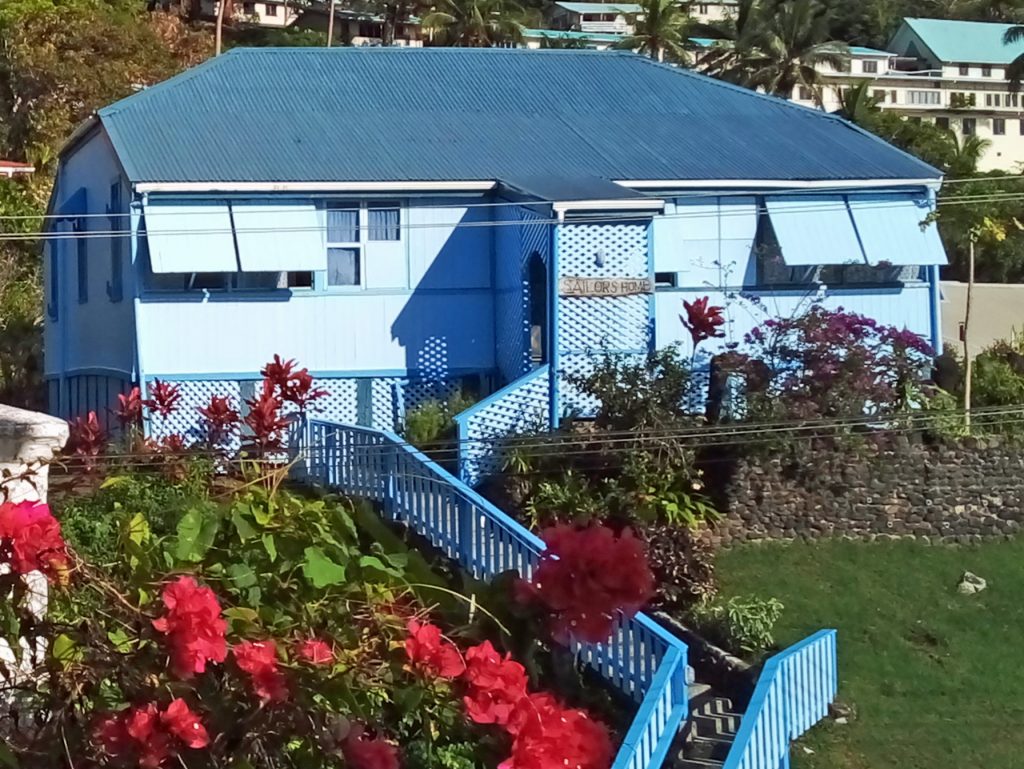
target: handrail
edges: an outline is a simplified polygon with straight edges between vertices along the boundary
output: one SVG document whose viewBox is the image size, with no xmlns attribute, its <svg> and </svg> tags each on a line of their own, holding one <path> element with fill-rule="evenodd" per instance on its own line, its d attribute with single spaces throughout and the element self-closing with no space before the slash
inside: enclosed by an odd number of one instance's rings
<svg viewBox="0 0 1024 769">
<path fill-rule="evenodd" d="M 398 436 L 385 431 L 310 419 L 296 437 L 305 445 L 298 450 L 305 459 L 305 477 L 380 503 L 384 517 L 410 526 L 477 578 L 491 577 L 513 568 L 528 578 L 545 546 L 542 540 Z M 660 767 L 687 712 L 687 645 L 642 613 L 618 621 L 608 643 L 571 645 L 580 660 L 640 704 L 637 713 L 611 769 L 656 769 Z"/>
<path fill-rule="evenodd" d="M 500 438 L 518 428 L 527 410 L 514 405 L 506 406 L 509 400 L 523 393 L 526 388 L 539 380 L 546 382 L 550 374 L 549 364 L 544 364 L 525 374 L 453 417 L 457 427 L 459 476 L 464 483 L 471 484 L 479 479 L 481 467 L 492 455 L 496 448 L 494 438 Z M 497 433 L 492 435 L 474 434 L 474 422 L 478 419 L 484 419 L 492 432 Z M 514 417 L 511 424 L 501 426 L 500 413 L 494 413 L 488 419 L 488 411 L 494 412 L 501 409 Z M 546 387 L 542 398 L 537 401 L 542 407 L 540 412 L 546 424 L 548 397 Z M 497 422 L 499 429 L 493 429 Z"/>
<path fill-rule="evenodd" d="M 830 629 L 820 631 L 772 657 L 764 664 L 756 687 L 722 769 L 777 769 L 788 766 L 790 742 L 798 738 L 825 716 L 836 695 L 838 684 L 836 657 L 836 630 Z"/>
</svg>

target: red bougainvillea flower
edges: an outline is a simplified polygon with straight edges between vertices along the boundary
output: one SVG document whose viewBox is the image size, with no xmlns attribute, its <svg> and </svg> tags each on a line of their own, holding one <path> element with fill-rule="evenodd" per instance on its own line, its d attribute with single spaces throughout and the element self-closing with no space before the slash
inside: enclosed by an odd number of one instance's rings
<svg viewBox="0 0 1024 769">
<path fill-rule="evenodd" d="M 69 437 L 64 451 L 89 459 L 98 456 L 106 448 L 107 436 L 99 423 L 96 411 L 89 411 L 86 417 L 79 416 L 69 421 Z M 91 466 L 92 462 L 87 462 L 87 466 Z"/>
<path fill-rule="evenodd" d="M 514 738 L 511 757 L 500 765 L 498 769 L 609 769 L 613 756 L 613 747 L 606 728 L 580 710 L 563 708 L 549 693 L 532 694 L 520 702 L 513 720 Z"/>
<path fill-rule="evenodd" d="M 172 668 L 179 677 L 186 678 L 205 672 L 207 662 L 224 662 L 227 652 L 226 639 L 227 623 L 221 616 L 221 608 L 214 593 L 207 587 L 198 585 L 192 577 L 184 576 L 164 588 L 162 598 L 167 611 L 165 616 L 153 621 L 153 625 L 156 630 L 167 635 L 171 653 Z"/>
<path fill-rule="evenodd" d="M 161 716 L 161 724 L 168 732 L 177 738 L 190 748 L 195 749 L 203 748 L 209 744 L 209 736 L 198 715 L 194 713 L 183 699 L 175 698 Z"/>
<path fill-rule="evenodd" d="M 46 504 L 33 502 L 0 503 L 0 563 L 9 563 L 12 570 L 19 575 L 39 570 L 49 578 L 62 582 L 66 581 L 68 560 L 66 548 L 59 525 Z"/>
<path fill-rule="evenodd" d="M 502 657 L 488 640 L 466 650 L 466 669 L 464 679 L 468 685 L 468 692 L 463 700 L 468 716 L 474 723 L 507 726 L 519 702 L 527 696 L 527 677 L 525 669 L 521 664 L 511 659 L 509 653 Z"/>
<path fill-rule="evenodd" d="M 180 387 L 175 384 L 166 382 L 156 379 L 149 385 L 150 398 L 141 401 L 144 406 L 162 417 L 166 417 L 174 413 L 181 398 Z"/>
<path fill-rule="evenodd" d="M 128 394 L 118 394 L 118 405 L 114 410 L 114 414 L 122 428 L 137 425 L 141 419 L 143 406 L 140 388 L 136 386 L 132 388 Z"/>
<path fill-rule="evenodd" d="M 209 745 L 209 737 L 198 716 L 190 710 L 184 700 L 174 699 L 163 713 L 159 713 L 156 705 L 152 703 L 119 713 L 109 713 L 99 716 L 93 725 L 92 740 L 109 757 L 119 760 L 133 755 L 138 765 L 147 769 L 156 769 L 164 764 L 168 758 L 175 754 L 180 742 L 189 748 L 198 749 Z"/>
<path fill-rule="evenodd" d="M 548 613 L 552 635 L 563 642 L 571 638 L 595 643 L 607 640 L 619 615 L 632 617 L 653 595 L 654 581 L 642 543 L 627 529 L 619 536 L 606 526 L 595 525 L 584 528 L 561 525 L 543 530 L 542 537 L 547 545 L 530 582 L 520 581 L 517 585 L 517 599 L 538 604 Z"/>
<path fill-rule="evenodd" d="M 322 640 L 314 638 L 309 638 L 299 642 L 296 649 L 297 656 L 307 662 L 314 665 L 330 665 L 334 660 L 334 654 L 331 645 Z"/>
<path fill-rule="evenodd" d="M 276 644 L 271 640 L 264 641 L 245 641 L 233 647 L 232 651 L 239 669 L 249 674 L 254 691 L 263 701 L 282 701 L 288 698 L 287 684 L 283 674 L 278 670 Z"/>
<path fill-rule="evenodd" d="M 412 618 L 407 624 L 408 637 L 405 642 L 405 650 L 412 667 L 423 674 L 433 677 L 453 679 L 461 675 L 465 670 L 465 664 L 457 648 L 451 643 L 443 639 L 440 628 L 430 623 L 422 623 Z"/>
<path fill-rule="evenodd" d="M 341 746 L 345 760 L 354 769 L 398 769 L 399 765 L 398 751 L 395 746 L 378 737 L 373 739 L 366 737 L 362 726 L 355 725 Z"/>
<path fill-rule="evenodd" d="M 708 306 L 710 297 L 706 296 L 695 300 L 692 304 L 684 300 L 683 304 L 686 315 L 679 316 L 683 325 L 689 332 L 695 347 L 705 339 L 723 337 L 725 333 L 718 328 L 724 324 L 723 308 L 719 306 Z"/>
</svg>

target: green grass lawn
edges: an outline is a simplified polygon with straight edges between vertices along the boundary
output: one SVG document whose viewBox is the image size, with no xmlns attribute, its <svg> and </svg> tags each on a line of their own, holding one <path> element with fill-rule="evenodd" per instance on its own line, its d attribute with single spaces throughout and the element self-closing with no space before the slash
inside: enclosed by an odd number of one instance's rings
<svg viewBox="0 0 1024 769">
<path fill-rule="evenodd" d="M 801 743 L 815 752 L 811 755 L 797 745 L 792 760 L 799 769 L 1007 769 L 1024 766 L 1024 543 L 1024 539 L 966 547 L 931 546 L 909 542 L 859 543 L 840 541 L 742 546 L 721 553 L 718 568 L 724 596 L 751 594 L 780 599 L 786 606 L 775 635 L 779 645 L 788 645 L 823 627 L 838 629 L 839 699 L 856 707 L 856 718 L 849 725 L 819 725 Z M 956 584 L 965 569 L 988 579 L 988 589 L 974 597 L 957 595 Z"/>
</svg>

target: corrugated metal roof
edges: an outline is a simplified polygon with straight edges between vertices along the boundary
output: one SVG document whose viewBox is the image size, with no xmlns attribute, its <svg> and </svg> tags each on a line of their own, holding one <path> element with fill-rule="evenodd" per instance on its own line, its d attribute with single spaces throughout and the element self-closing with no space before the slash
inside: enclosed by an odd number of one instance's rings
<svg viewBox="0 0 1024 769">
<path fill-rule="evenodd" d="M 881 50 L 868 47 L 858 46 L 850 46 L 849 49 L 851 54 L 855 55 L 868 56 L 891 57 L 896 56 L 896 54 L 891 52 Z"/>
<path fill-rule="evenodd" d="M 1009 45 L 1003 45 L 1003 35 L 1013 24 L 921 18 L 905 18 L 904 22 L 942 62 L 951 62 L 1002 64 L 1008 63 L 1024 52 L 1024 41 Z"/>
<path fill-rule="evenodd" d="M 135 182 L 263 182 L 492 180 L 552 176 L 633 180 L 795 180 L 937 178 L 940 172 L 837 118 L 626 52 L 502 49 L 300 48 L 237 49 L 98 112 L 129 177 Z"/>
<path fill-rule="evenodd" d="M 553 4 L 572 13 L 583 14 L 637 14 L 642 13 L 642 5 L 633 3 L 611 3 L 589 2 L 557 2 Z"/>
</svg>

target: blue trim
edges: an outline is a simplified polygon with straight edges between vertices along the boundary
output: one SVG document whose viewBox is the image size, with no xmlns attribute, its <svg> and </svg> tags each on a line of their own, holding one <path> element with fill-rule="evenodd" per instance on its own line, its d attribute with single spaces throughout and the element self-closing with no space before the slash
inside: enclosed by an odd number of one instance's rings
<svg viewBox="0 0 1024 769">
<path fill-rule="evenodd" d="M 418 379 L 436 379 L 436 372 L 423 369 L 380 369 L 378 370 L 311 370 L 310 372 L 315 378 L 334 379 L 388 378 L 408 378 L 414 381 Z M 164 381 L 181 381 L 258 380 L 262 378 L 257 370 L 245 372 L 223 372 L 176 374 L 155 374 L 147 372 L 147 379 L 160 379 Z M 447 371 L 446 379 L 450 379 L 477 374 L 484 375 L 494 373 L 492 368 L 452 368 Z"/>
<path fill-rule="evenodd" d="M 59 288 L 60 284 L 59 267 L 59 256 L 60 246 L 63 241 L 59 239 L 50 240 L 46 245 L 49 251 L 49 276 L 50 280 L 49 291 L 49 300 L 46 308 L 48 317 L 55 322 L 59 319 Z"/>
<path fill-rule="evenodd" d="M 92 366 L 94 367 L 81 367 L 69 369 L 65 371 L 44 374 L 43 377 L 46 380 L 58 379 L 62 377 L 83 376 L 99 376 L 124 379 L 129 381 L 133 380 L 133 376 L 130 372 L 115 368 L 101 367 Z"/>
<path fill-rule="evenodd" d="M 645 352 L 653 352 L 656 348 L 656 297 L 654 291 L 648 297 L 648 348 Z M 654 234 L 654 218 L 648 222 L 647 233 L 647 253 L 648 277 L 651 286 L 655 286 L 655 257 Z"/>
<path fill-rule="evenodd" d="M 79 304 L 86 304 L 89 300 L 88 255 L 87 240 L 80 234 L 87 231 L 87 226 L 85 220 L 79 219 L 75 223 L 75 231 L 79 236 L 75 242 L 76 250 L 77 299 Z"/>
<path fill-rule="evenodd" d="M 550 262 L 550 273 L 549 288 L 551 304 L 551 309 L 549 314 L 550 352 L 550 407 L 549 422 L 551 430 L 557 430 L 560 424 L 560 385 L 559 378 L 561 357 L 559 346 L 560 305 L 559 298 L 559 248 L 560 224 L 552 224 L 551 229 Z"/>
<path fill-rule="evenodd" d="M 931 343 L 933 350 L 936 354 L 941 354 L 943 345 L 941 334 L 941 290 L 939 278 L 939 266 L 935 265 L 927 268 L 929 272 L 930 304 L 930 323 Z"/>
<path fill-rule="evenodd" d="M 123 244 L 121 238 L 115 236 L 109 240 L 110 256 L 110 272 L 111 278 L 106 287 L 107 295 L 111 302 L 118 303 L 123 300 Z M 107 209 L 109 229 L 114 233 L 119 232 L 121 228 L 121 220 L 124 215 L 122 208 L 122 188 L 120 175 L 110 184 L 110 202 Z"/>
<path fill-rule="evenodd" d="M 209 300 L 218 301 L 289 301 L 294 299 L 329 296 L 336 297 L 347 296 L 421 296 L 426 294 L 462 296 L 468 294 L 481 294 L 490 295 L 494 293 L 491 287 L 443 288 L 362 289 L 354 286 L 349 288 L 337 287 L 332 289 L 296 288 L 266 290 L 254 289 L 225 289 L 217 290 L 199 289 L 192 291 L 157 291 L 145 289 L 141 290 L 139 298 L 144 302 L 150 303 L 178 301 L 192 303 Z M 314 272 L 314 287 L 324 273 Z"/>
</svg>

